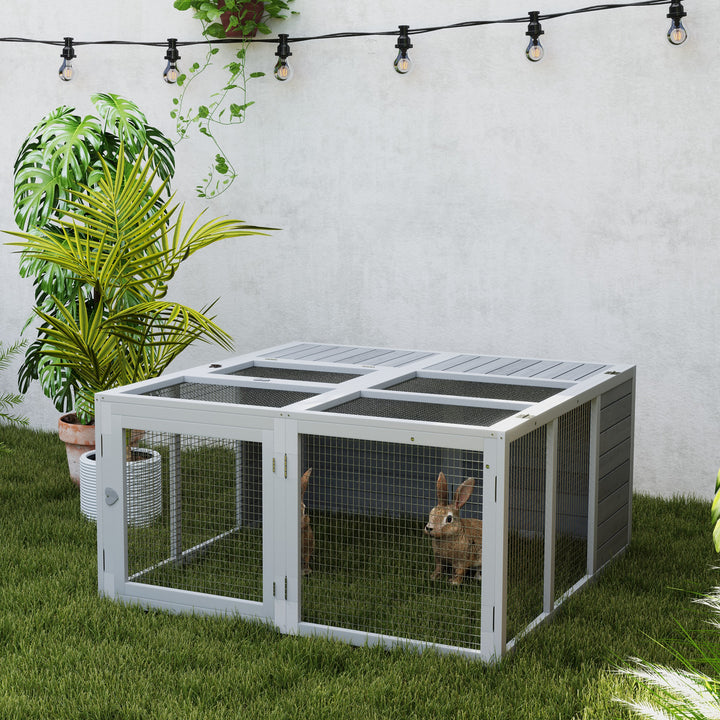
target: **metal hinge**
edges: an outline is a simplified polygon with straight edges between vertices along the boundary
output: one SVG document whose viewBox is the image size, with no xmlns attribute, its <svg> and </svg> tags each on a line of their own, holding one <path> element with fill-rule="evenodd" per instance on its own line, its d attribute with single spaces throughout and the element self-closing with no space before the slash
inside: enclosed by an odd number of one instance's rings
<svg viewBox="0 0 720 720">
<path fill-rule="evenodd" d="M 286 480 L 288 476 L 287 471 L 287 454 L 285 454 L 284 459 L 284 476 Z"/>
<path fill-rule="evenodd" d="M 272 463 L 272 472 L 275 473 L 276 471 L 276 462 L 275 458 L 273 458 Z"/>
</svg>

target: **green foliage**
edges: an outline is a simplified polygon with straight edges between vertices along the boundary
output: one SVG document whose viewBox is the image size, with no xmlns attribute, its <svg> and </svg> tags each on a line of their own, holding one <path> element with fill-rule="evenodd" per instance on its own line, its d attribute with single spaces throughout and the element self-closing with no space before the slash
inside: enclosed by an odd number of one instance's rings
<svg viewBox="0 0 720 720">
<path fill-rule="evenodd" d="M 94 393 L 161 374 L 173 359 L 195 341 L 213 342 L 229 349 L 232 340 L 208 315 L 211 305 L 197 311 L 179 303 L 164 300 L 170 283 L 181 263 L 203 248 L 222 239 L 260 234 L 260 229 L 235 220 L 213 220 L 202 223 L 200 215 L 182 232 L 183 206 L 175 204 L 172 197 L 163 199 L 167 179 L 152 189 L 157 170 L 152 155 L 146 161 L 144 148 L 130 167 L 125 167 L 125 150 L 121 143 L 116 168 L 102 161 L 102 174 L 94 186 L 70 191 L 66 210 L 55 230 L 45 229 L 32 232 L 10 232 L 21 240 L 10 243 L 32 260 L 59 268 L 73 279 L 78 292 L 71 298 L 52 296 L 53 312 L 37 305 L 35 312 L 42 321 L 38 354 L 71 373 L 75 392 L 75 409 L 81 422 L 92 422 Z"/>
<path fill-rule="evenodd" d="M 28 419 L 22 416 L 13 413 L 12 409 L 22 402 L 22 396 L 15 393 L 4 392 L 0 392 L 0 424 L 28 425 Z M 0 344 L 0 373 L 7 368 L 12 358 L 20 353 L 23 348 L 26 344 L 24 341 L 19 341 L 7 347 L 3 347 L 2 341 Z M 7 447 L 0 441 L 0 454 L 9 452 Z"/>
<path fill-rule="evenodd" d="M 91 97 L 98 115 L 79 116 L 71 107 L 61 106 L 44 117 L 30 132 L 20 148 L 14 167 L 14 190 L 13 201 L 15 220 L 20 230 L 36 233 L 42 230 L 57 231 L 60 220 L 69 208 L 72 195 L 83 187 L 95 187 L 104 174 L 104 164 L 116 171 L 121 153 L 125 168 L 130 168 L 138 155 L 151 161 L 161 180 L 169 181 L 174 172 L 175 163 L 173 143 L 159 130 L 148 123 L 145 116 L 134 103 L 117 95 L 99 92 Z M 19 390 L 25 393 L 32 381 L 39 380 L 44 393 L 52 399 L 58 411 L 65 412 L 72 408 L 77 381 L 68 369 L 43 352 L 43 330 L 41 326 L 36 340 L 28 346 L 18 377 Z M 33 278 L 36 307 L 51 315 L 55 313 L 58 298 L 66 308 L 77 296 L 80 289 L 76 277 L 57 264 L 23 253 L 20 260 L 20 276 Z M 26 329 L 37 316 L 32 315 L 26 324 Z"/>
<path fill-rule="evenodd" d="M 720 630 L 720 587 L 716 587 L 713 592 L 701 598 L 698 602 L 710 607 L 717 619 L 711 625 L 710 638 L 705 637 L 699 642 L 693 639 L 692 634 L 684 630 L 686 649 L 669 649 L 681 669 L 651 662 L 635 659 L 632 665 L 622 669 L 622 673 L 636 680 L 645 691 L 637 698 L 619 701 L 632 709 L 638 716 L 652 720 L 716 720 L 720 716 Z"/>
<path fill-rule="evenodd" d="M 715 495 L 711 507 L 711 520 L 713 531 L 713 542 L 716 551 L 720 553 L 720 469 L 716 478 Z"/>
<path fill-rule="evenodd" d="M 175 120 L 178 141 L 186 139 L 194 129 L 212 142 L 215 159 L 195 191 L 201 198 L 215 198 L 230 188 L 238 173 L 214 133 L 219 127 L 243 124 L 247 110 L 254 102 L 247 99 L 247 85 L 249 80 L 264 76 L 263 72 L 246 73 L 246 58 L 252 36 L 259 32 L 266 35 L 271 33 L 270 20 L 285 19 L 291 12 L 290 5 L 294 0 L 266 0 L 263 4 L 253 0 L 175 0 L 174 7 L 180 11 L 193 10 L 193 16 L 202 22 L 204 36 L 208 39 L 208 48 L 203 63 L 194 62 L 177 80 L 181 92 L 174 100 L 170 115 Z M 223 67 L 227 74 L 220 90 L 210 94 L 207 101 L 195 107 L 188 106 L 191 86 L 213 62 L 220 49 L 212 44 L 212 40 L 226 38 L 228 31 L 239 34 L 238 47 L 233 59 Z M 227 13 L 227 31 L 220 18 Z"/>
<path fill-rule="evenodd" d="M 219 39 L 227 37 L 226 27 L 221 21 L 221 17 L 224 13 L 228 13 L 227 22 L 227 31 L 240 31 L 244 35 L 249 35 L 258 31 L 264 34 L 270 34 L 271 30 L 267 24 L 269 19 L 284 19 L 290 11 L 289 4 L 295 0 L 265 0 L 261 4 L 256 0 L 175 0 L 174 7 L 181 11 L 192 10 L 194 18 L 199 19 L 203 24 L 205 36 Z M 259 4 L 264 5 L 261 15 L 257 19 L 256 10 Z"/>
<path fill-rule="evenodd" d="M 701 529 L 707 505 L 635 496 L 634 509 L 635 547 L 560 611 L 552 622 L 524 639 L 505 661 L 494 667 L 432 652 L 386 651 L 379 647 L 357 648 L 316 637 L 284 636 L 268 626 L 235 618 L 175 614 L 128 606 L 97 596 L 96 527 L 81 516 L 76 490 L 68 480 L 64 447 L 55 434 L 3 426 L 0 436 L 13 451 L 12 462 L 0 462 L 0 525 L 3 529 L 0 558 L 0 716 L 5 720 L 75 720 L 79 718 L 237 720 L 294 718 L 328 720 L 353 718 L 394 720 L 447 718 L 509 720 L 627 720 L 631 713 L 612 699 L 627 690 L 628 680 L 612 671 L 615 663 L 633 648 L 658 664 L 670 660 L 667 651 L 647 638 L 649 623 L 661 637 L 677 636 L 673 614 L 692 632 L 704 631 L 706 614 L 672 587 L 706 587 L 712 582 L 706 532 Z"/>
<path fill-rule="evenodd" d="M 13 200 L 15 219 L 20 229 L 26 231 L 54 224 L 64 212 L 71 192 L 83 186 L 94 186 L 103 173 L 102 162 L 116 168 L 122 146 L 125 161 L 131 163 L 141 151 L 146 158 L 152 157 L 160 178 L 170 179 L 174 172 L 174 149 L 172 143 L 156 128 L 149 125 L 145 116 L 134 103 L 115 94 L 99 93 L 91 97 L 99 116 L 81 116 L 74 113 L 74 108 L 61 106 L 44 117 L 30 132 L 20 148 L 14 167 L 14 193 Z"/>
<path fill-rule="evenodd" d="M 621 673 L 633 678 L 643 690 L 632 699 L 621 699 L 637 716 L 651 720 L 715 720 L 720 717 L 720 585 L 708 593 L 700 596 L 696 602 L 711 609 L 716 618 L 708 624 L 711 629 L 697 639 L 679 623 L 683 637 L 684 647 L 673 647 L 663 643 L 658 643 L 667 650 L 678 665 L 679 669 L 634 657 L 631 664 L 621 669 Z M 716 495 L 712 504 L 711 515 L 714 523 L 713 536 L 715 549 L 720 553 L 720 471 L 716 483 Z"/>
</svg>

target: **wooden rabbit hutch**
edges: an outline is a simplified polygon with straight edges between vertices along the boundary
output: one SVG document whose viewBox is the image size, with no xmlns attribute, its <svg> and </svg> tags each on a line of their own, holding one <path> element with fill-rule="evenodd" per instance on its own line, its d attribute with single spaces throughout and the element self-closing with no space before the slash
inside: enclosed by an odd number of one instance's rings
<svg viewBox="0 0 720 720">
<path fill-rule="evenodd" d="M 98 464 L 98 564 L 100 593 L 118 600 L 182 612 L 237 615 L 267 621 L 287 633 L 328 636 L 354 643 L 429 647 L 491 661 L 502 657 L 522 635 L 542 622 L 630 543 L 635 373 L 633 366 L 317 344 L 296 342 L 98 394 L 96 418 L 100 450 Z M 144 501 L 136 488 L 128 494 L 125 443 L 129 439 L 162 455 L 162 510 L 149 525 L 132 524 L 133 503 Z M 466 540 L 466 550 L 455 551 L 457 540 L 439 541 L 438 577 L 428 517 L 437 502 L 440 472 L 446 479 L 449 511 L 435 512 L 436 525 L 452 523 Z M 468 541 L 468 520 L 482 521 L 482 530 Z M 455 507 L 453 493 L 470 477 L 463 500 Z M 460 566 L 471 545 L 475 560 Z M 310 477 L 304 494 L 299 478 Z"/>
</svg>

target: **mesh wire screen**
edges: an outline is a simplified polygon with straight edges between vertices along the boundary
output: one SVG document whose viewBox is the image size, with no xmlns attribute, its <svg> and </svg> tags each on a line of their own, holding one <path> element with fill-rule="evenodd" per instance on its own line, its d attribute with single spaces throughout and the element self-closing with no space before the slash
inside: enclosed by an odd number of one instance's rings
<svg viewBox="0 0 720 720">
<path fill-rule="evenodd" d="M 337 384 L 360 376 L 356 374 L 302 369 L 294 369 L 278 367 L 254 366 L 250 366 L 233 372 L 232 375 L 241 376 L 249 376 L 267 378 L 317 382 Z"/>
<path fill-rule="evenodd" d="M 126 506 L 128 521 L 128 575 L 130 580 L 148 584 L 257 601 L 262 601 L 262 443 L 206 438 L 195 436 L 146 432 L 138 444 L 146 447 L 157 461 L 151 475 L 149 469 L 140 480 L 132 481 L 126 469 Z"/>
<path fill-rule="evenodd" d="M 307 622 L 473 648 L 480 648 L 481 577 L 474 566 L 467 571 L 459 587 L 451 584 L 452 567 L 445 567 L 445 574 L 435 581 L 430 580 L 436 564 L 431 539 L 424 531 L 430 509 L 436 504 L 436 479 L 443 470 L 452 491 L 468 477 L 476 478 L 474 491 L 459 515 L 479 522 L 482 518 L 482 452 L 320 436 L 302 435 L 301 440 L 301 472 L 313 468 L 304 497 L 313 543 L 308 572 L 303 579 L 301 598 L 301 619 Z M 478 527 L 475 550 L 480 551 L 481 535 Z"/>
<path fill-rule="evenodd" d="M 505 410 L 499 409 L 435 403 L 390 400 L 370 397 L 361 397 L 326 409 L 325 412 L 419 421 L 477 426 L 490 426 L 509 416 L 515 414 L 516 410 Z"/>
<path fill-rule="evenodd" d="M 560 388 L 497 383 L 479 382 L 419 377 L 415 377 L 389 387 L 388 390 L 446 395 L 533 402 L 539 402 L 560 392 Z"/>
<path fill-rule="evenodd" d="M 590 402 L 558 418 L 558 464 L 556 510 L 555 589 L 556 600 L 587 573 L 587 550 L 590 428 Z"/>
<path fill-rule="evenodd" d="M 543 611 L 544 589 L 543 581 L 544 561 L 546 454 L 546 427 L 544 426 L 510 443 L 509 507 L 507 605 L 507 640 L 513 638 Z"/>
<path fill-rule="evenodd" d="M 282 407 L 312 397 L 314 393 L 299 392 L 265 388 L 250 388 L 227 385 L 185 382 L 143 393 L 143 395 L 167 398 L 172 398 L 244 405 L 271 407 Z"/>
</svg>

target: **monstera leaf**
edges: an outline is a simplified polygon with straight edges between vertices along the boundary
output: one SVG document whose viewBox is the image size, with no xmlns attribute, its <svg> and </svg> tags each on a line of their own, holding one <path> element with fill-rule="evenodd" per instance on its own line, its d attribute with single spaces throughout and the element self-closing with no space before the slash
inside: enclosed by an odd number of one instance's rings
<svg viewBox="0 0 720 720">
<path fill-rule="evenodd" d="M 74 109 L 63 106 L 48 115 L 32 130 L 31 134 L 21 148 L 15 163 L 14 199 L 15 219 L 18 226 L 25 230 L 46 225 L 53 214 L 63 207 L 69 189 L 87 181 L 89 168 L 97 161 L 98 149 L 103 145 L 103 132 L 97 119 L 91 117 L 81 118 L 74 114 Z"/>
<path fill-rule="evenodd" d="M 130 166 L 138 154 L 152 155 L 159 177 L 168 181 L 174 173 L 174 151 L 172 143 L 160 130 L 148 124 L 145 116 L 134 103 L 114 94 L 101 93 L 91 96 L 99 117 L 78 115 L 72 107 L 62 106 L 50 113 L 35 126 L 21 147 L 14 167 L 14 206 L 16 223 L 23 230 L 46 226 L 64 212 L 69 191 L 95 185 L 103 173 L 101 157 L 113 168 L 117 165 L 119 149 L 123 146 Z"/>
<path fill-rule="evenodd" d="M 131 163 L 140 154 L 152 152 L 159 177 L 163 179 L 170 179 L 174 172 L 174 149 L 171 141 L 156 128 L 149 125 L 145 116 L 134 103 L 118 95 L 109 93 L 97 93 L 91 98 L 104 124 L 104 130 L 113 144 L 122 142 L 126 153 L 125 158 Z M 112 155 L 117 158 L 117 151 Z"/>
</svg>

